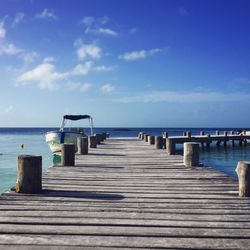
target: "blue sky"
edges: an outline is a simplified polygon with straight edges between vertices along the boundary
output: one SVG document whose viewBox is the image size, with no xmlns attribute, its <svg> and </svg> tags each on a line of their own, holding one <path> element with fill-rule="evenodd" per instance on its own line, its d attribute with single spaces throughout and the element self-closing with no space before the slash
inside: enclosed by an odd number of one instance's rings
<svg viewBox="0 0 250 250">
<path fill-rule="evenodd" d="M 59 126 L 63 114 L 91 114 L 94 118 L 96 126 L 147 127 L 250 127 L 250 46 L 250 2 L 241 0 L 199 0 L 140 0 L 136 1 L 128 0 L 72 0 L 3 0 L 0 9 L 0 127 L 9 126 Z"/>
</svg>

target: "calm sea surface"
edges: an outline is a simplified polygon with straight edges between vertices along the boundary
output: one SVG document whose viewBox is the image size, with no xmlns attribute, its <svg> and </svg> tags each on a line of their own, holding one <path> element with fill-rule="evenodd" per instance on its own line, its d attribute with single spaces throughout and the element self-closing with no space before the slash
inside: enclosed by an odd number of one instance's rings
<svg viewBox="0 0 250 250">
<path fill-rule="evenodd" d="M 17 173 L 17 156 L 21 154 L 27 154 L 42 155 L 43 159 L 43 170 L 44 170 L 53 165 L 53 157 L 49 148 L 45 141 L 45 132 L 53 130 L 57 130 L 57 128 L 0 128 L 0 193 L 8 190 L 15 185 Z M 216 168 L 226 173 L 231 176 L 236 177 L 235 170 L 238 161 L 243 160 L 250 160 L 250 146 L 240 148 L 237 146 L 233 148 L 229 145 L 227 148 L 221 147 L 219 149 L 213 144 L 209 150 L 201 150 L 200 161 L 206 165 Z M 239 129 L 226 128 L 220 129 L 200 128 L 202 129 L 185 128 L 131 128 L 127 129 L 113 128 L 96 128 L 94 132 L 108 132 L 111 137 L 126 137 L 137 136 L 140 131 L 143 131 L 151 135 L 161 135 L 162 132 L 167 131 L 170 136 L 175 135 L 182 135 L 183 131 L 191 131 L 194 135 L 199 133 L 201 130 L 207 133 L 214 134 L 216 130 L 225 131 L 229 131 L 233 130 L 236 131 Z M 182 153 L 182 148 L 178 147 L 180 153 Z M 20 144 L 24 144 L 24 148 L 21 148 Z M 85 133 L 89 133 L 87 128 Z"/>
</svg>

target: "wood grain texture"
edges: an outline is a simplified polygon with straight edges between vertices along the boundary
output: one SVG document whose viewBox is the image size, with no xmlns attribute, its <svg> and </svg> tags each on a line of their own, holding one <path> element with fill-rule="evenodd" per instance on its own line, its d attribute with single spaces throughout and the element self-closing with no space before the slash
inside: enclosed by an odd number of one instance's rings
<svg viewBox="0 0 250 250">
<path fill-rule="evenodd" d="M 118 139 L 110 138 L 94 148 L 90 148 L 88 155 L 75 155 L 75 167 L 66 167 L 54 166 L 43 173 L 43 191 L 39 194 L 18 194 L 11 191 L 0 195 L 0 249 L 138 249 L 241 249 L 250 249 L 250 198 L 238 198 L 238 182 L 226 175 L 208 167 L 196 167 L 188 169 L 183 166 L 183 157 L 179 155 L 167 155 L 166 150 L 156 149 L 154 145 L 149 145 L 145 142 L 135 138 Z"/>
</svg>

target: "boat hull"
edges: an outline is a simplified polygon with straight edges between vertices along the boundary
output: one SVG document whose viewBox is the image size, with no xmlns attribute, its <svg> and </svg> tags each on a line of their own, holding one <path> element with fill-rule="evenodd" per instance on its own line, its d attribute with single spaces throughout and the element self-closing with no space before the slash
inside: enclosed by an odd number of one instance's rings
<svg viewBox="0 0 250 250">
<path fill-rule="evenodd" d="M 61 155 L 62 144 L 65 143 L 74 143 L 75 145 L 75 151 L 77 151 L 77 139 L 78 137 L 82 137 L 84 136 L 83 133 L 71 132 L 52 131 L 47 133 L 46 134 L 45 136 L 46 142 L 49 146 L 53 154 L 57 155 Z"/>
</svg>

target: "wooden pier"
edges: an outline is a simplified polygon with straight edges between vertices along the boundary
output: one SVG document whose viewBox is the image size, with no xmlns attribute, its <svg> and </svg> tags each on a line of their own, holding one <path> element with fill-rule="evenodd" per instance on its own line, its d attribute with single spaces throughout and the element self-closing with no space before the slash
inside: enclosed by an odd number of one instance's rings
<svg viewBox="0 0 250 250">
<path fill-rule="evenodd" d="M 115 249 L 245 249 L 250 249 L 250 198 L 238 198 L 238 182 L 211 168 L 200 167 L 188 168 L 183 166 L 183 157 L 179 155 L 167 155 L 166 150 L 158 150 L 153 146 L 134 138 L 110 138 L 96 148 L 89 148 L 89 155 L 76 155 L 76 166 L 55 166 L 44 172 L 42 182 L 43 190 L 41 194 L 19 194 L 12 191 L 2 194 L 0 198 L 0 249 Z"/>
<path fill-rule="evenodd" d="M 247 144 L 247 140 L 250 140 L 250 135 L 246 135 L 242 134 L 240 135 L 228 134 L 225 132 L 224 134 L 220 135 L 219 134 L 215 135 L 209 135 L 211 134 L 206 135 L 202 133 L 201 134 L 203 135 L 198 135 L 192 136 L 189 134 L 182 136 L 173 136 L 166 138 L 165 137 L 166 143 L 166 148 L 169 155 L 174 155 L 176 152 L 176 144 L 182 144 L 186 142 L 193 142 L 200 143 L 204 148 L 204 146 L 209 147 L 211 143 L 216 142 L 216 146 L 220 146 L 222 143 L 225 148 L 230 141 L 232 146 L 235 146 L 235 143 L 238 143 L 239 146 L 245 145 Z"/>
</svg>

